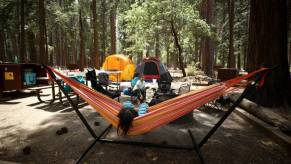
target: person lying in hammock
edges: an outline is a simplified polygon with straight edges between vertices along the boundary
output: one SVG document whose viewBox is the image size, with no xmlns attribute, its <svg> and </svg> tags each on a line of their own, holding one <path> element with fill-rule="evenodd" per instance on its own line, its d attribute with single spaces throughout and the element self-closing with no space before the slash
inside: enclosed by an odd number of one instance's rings
<svg viewBox="0 0 291 164">
<path fill-rule="evenodd" d="M 119 135 L 123 135 L 123 136 L 127 135 L 129 130 L 132 126 L 132 122 L 135 117 L 144 115 L 145 114 L 146 114 L 149 107 L 147 103 L 143 102 L 141 98 L 136 98 L 138 99 L 133 100 L 133 104 L 131 101 L 126 101 L 124 102 L 121 110 L 120 110 L 118 115 L 119 119 L 119 123 L 117 129 L 118 136 Z M 135 105 L 139 107 L 135 109 Z"/>
</svg>

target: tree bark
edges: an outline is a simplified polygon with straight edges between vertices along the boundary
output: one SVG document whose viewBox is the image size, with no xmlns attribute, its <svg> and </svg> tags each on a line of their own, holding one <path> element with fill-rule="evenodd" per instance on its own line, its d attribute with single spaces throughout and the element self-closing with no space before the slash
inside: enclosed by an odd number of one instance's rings
<svg viewBox="0 0 291 164">
<path fill-rule="evenodd" d="M 15 55 L 16 57 L 19 53 L 19 49 L 18 38 L 19 35 L 15 34 L 12 34 L 11 37 L 12 48 L 13 50 L 12 49 L 13 54 L 10 55 L 6 60 L 10 62 L 14 62 L 15 58 Z M 16 33 L 18 33 L 17 31 Z"/>
<path fill-rule="evenodd" d="M 6 62 L 5 45 L 4 44 L 4 33 L 2 29 L 0 31 L 0 62 Z"/>
<path fill-rule="evenodd" d="M 159 42 L 160 38 L 159 40 L 159 35 L 160 34 L 156 33 L 155 40 L 155 57 L 158 58 L 160 57 L 160 42 L 159 44 L 160 40 Z"/>
<path fill-rule="evenodd" d="M 49 52 L 49 57 L 50 55 L 49 59 L 49 63 L 52 67 L 54 64 L 54 55 L 55 49 L 53 49 L 52 52 Z M 49 38 L 49 45 L 53 45 L 53 35 L 51 31 L 49 34 L 50 35 Z"/>
<path fill-rule="evenodd" d="M 166 55 L 167 67 L 171 66 L 170 65 L 170 48 L 169 43 L 167 43 L 166 48 Z"/>
<path fill-rule="evenodd" d="M 104 62 L 106 54 L 106 39 L 107 41 L 106 37 L 107 39 L 106 32 L 106 20 L 105 22 L 106 16 L 106 0 L 102 0 L 101 5 L 102 10 L 101 15 L 101 24 L 102 28 L 101 43 L 101 49 L 102 51 L 101 56 L 101 60 L 100 64 Z"/>
<path fill-rule="evenodd" d="M 205 73 L 205 74 L 209 76 L 213 76 L 214 54 L 214 46 L 212 41 L 210 37 L 206 37 L 206 38 L 201 39 L 201 43 L 202 65 L 202 69 Z M 213 0 L 203 0 L 202 3 L 201 16 L 205 19 L 208 24 L 212 24 L 213 18 Z"/>
<path fill-rule="evenodd" d="M 69 59 L 68 50 L 68 44 L 67 37 L 64 33 L 64 43 L 63 48 L 64 62 L 64 66 L 67 66 L 69 64 L 68 59 Z"/>
<path fill-rule="evenodd" d="M 30 31 L 27 33 L 28 37 L 27 35 L 28 39 L 28 43 L 29 47 L 28 47 L 29 49 L 30 61 L 28 62 L 33 63 L 37 63 L 37 56 L 35 46 L 35 36 L 33 32 L 31 31 Z"/>
<path fill-rule="evenodd" d="M 251 71 L 257 69 L 263 65 L 270 68 L 277 65 L 280 67 L 271 73 L 265 80 L 265 85 L 257 90 L 256 95 L 252 98 L 259 104 L 266 106 L 279 106 L 284 105 L 285 102 L 289 102 L 291 105 L 291 84 L 290 75 L 287 57 L 287 0 L 251 0 L 250 18 L 249 35 L 249 48 L 247 62 L 248 60 L 248 71 Z"/>
<path fill-rule="evenodd" d="M 111 9 L 110 14 L 110 28 L 111 44 L 111 54 L 116 54 L 116 14 L 119 1 L 120 0 L 115 0 L 115 3 L 114 1 L 111 3 L 114 3 Z"/>
<path fill-rule="evenodd" d="M 229 45 L 228 62 L 227 67 L 230 68 L 235 68 L 235 64 L 234 47 L 234 39 L 233 35 L 234 19 L 234 0 L 228 0 L 228 4 L 229 18 Z"/>
<path fill-rule="evenodd" d="M 92 62 L 92 66 L 95 68 L 99 69 L 100 65 L 100 59 L 98 46 L 99 42 L 98 44 L 98 38 L 97 21 L 96 4 L 96 0 L 93 0 L 92 3 L 92 7 L 93 23 L 93 52 L 91 56 Z"/>
<path fill-rule="evenodd" d="M 82 13 L 80 8 L 79 13 L 79 21 L 80 29 L 79 33 L 80 41 L 80 64 L 79 66 L 80 70 L 83 70 L 85 65 L 85 61 L 84 57 L 85 59 L 84 54 L 85 56 L 84 50 L 85 52 L 84 45 L 83 30 L 83 26 Z"/>
<path fill-rule="evenodd" d="M 41 63 L 46 65 L 48 64 L 47 61 L 47 57 L 45 49 L 45 15 L 44 0 L 39 0 L 39 47 L 40 59 Z"/>
<path fill-rule="evenodd" d="M 239 51 L 237 55 L 237 67 L 239 71 L 241 68 L 241 51 Z"/>
<path fill-rule="evenodd" d="M 150 57 L 150 45 L 147 45 L 146 48 L 146 54 L 145 52 L 146 58 Z"/>
<path fill-rule="evenodd" d="M 27 0 L 21 0 L 20 15 L 20 56 L 19 60 L 20 58 L 20 63 L 25 63 L 26 61 L 26 53 L 25 36 L 25 17 L 24 19 L 25 15 L 25 10 L 24 12 L 25 6 L 24 8 L 26 1 Z"/>
<path fill-rule="evenodd" d="M 195 40 L 195 48 L 193 56 L 194 54 L 193 58 L 194 56 L 194 61 L 195 63 L 199 62 L 199 53 L 200 55 L 199 50 L 199 40 L 197 37 Z"/>
<path fill-rule="evenodd" d="M 59 67 L 61 64 L 61 48 L 60 38 L 60 34 L 59 30 L 60 32 L 58 25 L 56 28 L 56 63 Z"/>
<path fill-rule="evenodd" d="M 59 55 L 60 65 L 63 66 L 64 66 L 64 58 L 63 49 L 64 43 L 63 36 L 64 38 L 63 33 L 63 31 L 60 26 L 59 31 Z"/>
<path fill-rule="evenodd" d="M 47 31 L 48 33 L 47 29 L 46 22 L 44 22 L 44 27 L 45 35 L 44 39 L 45 45 L 45 60 L 48 66 L 49 62 L 49 53 L 48 40 L 48 36 Z M 44 21 L 46 19 L 44 16 Z"/>
<path fill-rule="evenodd" d="M 287 12 L 288 10 L 288 19 L 287 17 L 288 21 L 288 43 L 289 47 L 288 52 L 289 56 L 288 54 L 289 67 L 291 67 L 291 4 L 290 0 L 288 1 L 287 2 L 288 8 Z"/>
<path fill-rule="evenodd" d="M 185 76 L 186 78 L 186 73 L 184 67 L 183 59 L 182 54 L 182 48 L 179 42 L 178 35 L 178 34 L 174 26 L 174 22 L 172 20 L 171 23 L 171 29 L 175 44 L 175 46 L 176 46 L 178 50 L 178 55 L 179 67 L 181 70 L 184 78 Z"/>
</svg>

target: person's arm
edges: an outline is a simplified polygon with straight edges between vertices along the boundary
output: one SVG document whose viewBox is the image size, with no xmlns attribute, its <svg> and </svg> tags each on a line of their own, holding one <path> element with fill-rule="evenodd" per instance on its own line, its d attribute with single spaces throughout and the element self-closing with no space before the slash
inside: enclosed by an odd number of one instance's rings
<svg viewBox="0 0 291 164">
<path fill-rule="evenodd" d="M 140 81 L 139 79 L 133 89 L 134 92 L 136 90 L 139 89 L 140 85 Z"/>
<path fill-rule="evenodd" d="M 146 84 L 144 80 L 140 85 L 140 89 L 144 90 L 145 88 L 145 86 Z"/>
<path fill-rule="evenodd" d="M 134 88 L 134 87 L 139 79 L 140 78 L 136 77 L 131 81 L 131 87 Z"/>
</svg>

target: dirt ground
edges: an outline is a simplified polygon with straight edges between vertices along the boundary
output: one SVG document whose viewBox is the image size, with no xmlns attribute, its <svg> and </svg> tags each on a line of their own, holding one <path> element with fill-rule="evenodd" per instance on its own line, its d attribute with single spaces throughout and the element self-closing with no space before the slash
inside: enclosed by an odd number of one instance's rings
<svg viewBox="0 0 291 164">
<path fill-rule="evenodd" d="M 14 98 L 0 102 L 0 161 L 7 161 L 21 163 L 53 163 L 68 164 L 76 162 L 80 155 L 93 140 L 92 138 L 73 110 L 69 107 L 67 103 L 62 104 L 57 101 L 51 105 L 39 103 L 35 95 L 29 94 L 18 94 L 14 95 L 9 95 Z M 257 127 L 255 127 L 234 113 L 229 118 L 210 139 L 201 150 L 206 163 L 265 163 L 272 163 L 276 164 L 291 163 L 291 152 L 276 143 L 268 136 Z M 117 164 L 154 163 L 167 163 L 171 164 L 180 163 L 199 163 L 199 159 L 194 151 L 139 147 L 135 146 L 97 143 L 84 159 L 83 163 Z M 218 120 L 224 112 L 222 110 L 202 108 L 193 112 L 194 121 L 186 124 L 182 124 L 172 123 L 157 129 L 149 133 L 135 137 L 120 137 L 116 136 L 116 129 L 113 127 L 107 137 L 112 139 L 140 141 L 173 145 L 186 145 L 191 146 L 191 141 L 186 129 L 190 129 L 198 142 Z M 81 111 L 88 120 L 98 135 L 109 124 L 88 105 L 81 103 Z M 55 132 L 63 127 L 68 127 L 68 133 L 58 136 Z M 23 149 L 25 146 L 30 146 L 31 150 L 30 154 L 24 156 Z M 96 122 L 100 122 L 98 126 L 93 125 Z"/>
</svg>

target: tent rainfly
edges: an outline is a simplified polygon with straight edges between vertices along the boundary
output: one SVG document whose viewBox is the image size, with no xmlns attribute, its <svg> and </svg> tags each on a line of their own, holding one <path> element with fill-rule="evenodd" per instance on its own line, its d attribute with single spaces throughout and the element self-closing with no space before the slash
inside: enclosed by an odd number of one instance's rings
<svg viewBox="0 0 291 164">
<path fill-rule="evenodd" d="M 145 58 L 137 67 L 135 72 L 142 74 L 146 80 L 156 79 L 160 81 L 163 81 L 170 82 L 173 80 L 166 66 L 160 62 L 160 60 L 156 58 Z"/>
</svg>

